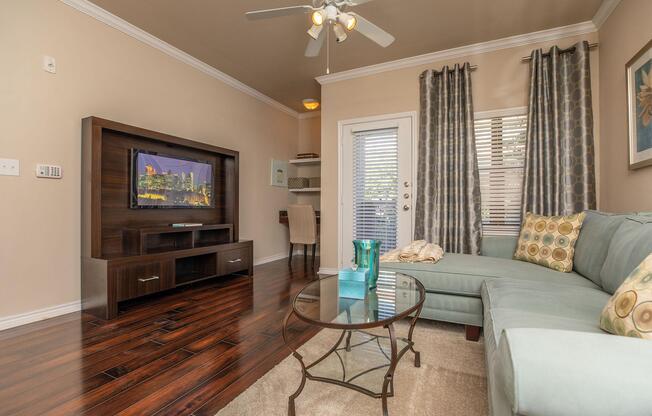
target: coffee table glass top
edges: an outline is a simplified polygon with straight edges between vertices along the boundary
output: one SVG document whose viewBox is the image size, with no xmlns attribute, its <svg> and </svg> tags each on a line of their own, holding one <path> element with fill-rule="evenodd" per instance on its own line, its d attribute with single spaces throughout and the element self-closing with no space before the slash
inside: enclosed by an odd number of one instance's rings
<svg viewBox="0 0 652 416">
<path fill-rule="evenodd" d="M 301 318 L 312 322 L 320 326 L 336 328 L 382 326 L 383 322 L 391 322 L 398 316 L 405 316 L 417 309 L 425 293 L 422 285 L 414 277 L 387 270 L 380 270 L 376 289 L 364 291 L 364 299 L 356 299 L 340 296 L 338 276 L 331 276 L 315 281 L 308 285 L 297 295 L 294 305 L 294 311 Z"/>
</svg>

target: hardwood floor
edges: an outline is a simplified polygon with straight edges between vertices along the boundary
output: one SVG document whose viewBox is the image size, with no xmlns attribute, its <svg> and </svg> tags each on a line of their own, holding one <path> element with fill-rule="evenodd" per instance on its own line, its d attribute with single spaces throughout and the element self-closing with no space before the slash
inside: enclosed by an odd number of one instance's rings
<svg viewBox="0 0 652 416">
<path fill-rule="evenodd" d="M 283 260 L 256 267 L 253 280 L 243 276 L 228 277 L 170 292 L 126 305 L 115 320 L 107 322 L 82 313 L 75 313 L 0 332 L 0 415 L 179 415 L 212 416 L 275 365 L 290 354 L 281 337 L 282 322 L 292 296 L 317 275 L 308 262 L 305 266 L 302 257 L 296 256 L 291 267 Z M 292 342 L 298 346 L 316 334 L 317 330 L 295 320 L 290 328 Z"/>
</svg>

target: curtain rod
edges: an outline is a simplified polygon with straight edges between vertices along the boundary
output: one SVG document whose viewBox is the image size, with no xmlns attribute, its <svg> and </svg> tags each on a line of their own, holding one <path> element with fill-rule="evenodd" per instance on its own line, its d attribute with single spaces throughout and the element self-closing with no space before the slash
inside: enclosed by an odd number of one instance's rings
<svg viewBox="0 0 652 416">
<path fill-rule="evenodd" d="M 470 71 L 474 71 L 479 67 L 476 65 L 469 65 L 469 69 Z M 438 71 L 434 70 L 435 73 L 442 73 L 442 71 Z M 449 69 L 449 72 L 453 72 L 455 70 L 453 69 Z M 420 78 L 423 78 L 424 74 L 422 73 L 420 76 Z"/>
<path fill-rule="evenodd" d="M 589 44 L 589 50 L 592 50 L 598 48 L 598 43 L 591 43 L 593 44 Z M 526 56 L 528 57 L 522 57 L 521 60 L 523 62 L 528 62 L 532 60 L 531 56 Z M 573 52 L 575 49 L 575 47 L 570 47 L 572 48 L 562 50 L 561 52 L 564 53 L 569 52 Z M 469 68 L 471 71 L 475 71 L 478 67 L 477 65 L 470 65 Z M 549 54 L 547 53 L 542 55 L 544 56 L 548 56 Z M 436 71 L 434 72 L 441 73 L 441 71 L 440 71 Z M 454 71 L 452 69 L 448 71 L 450 72 Z M 419 77 L 423 77 L 423 73 L 422 75 Z"/>
<path fill-rule="evenodd" d="M 521 62 L 530 62 L 532 58 L 530 57 L 532 56 L 526 56 L 528 57 L 523 57 L 521 58 Z M 575 51 L 575 47 L 570 47 L 572 48 L 562 50 L 561 53 L 573 52 Z M 598 48 L 598 43 L 591 43 L 593 44 L 589 44 L 589 50 L 593 49 Z M 549 56 L 549 52 L 542 55 L 545 56 Z"/>
</svg>

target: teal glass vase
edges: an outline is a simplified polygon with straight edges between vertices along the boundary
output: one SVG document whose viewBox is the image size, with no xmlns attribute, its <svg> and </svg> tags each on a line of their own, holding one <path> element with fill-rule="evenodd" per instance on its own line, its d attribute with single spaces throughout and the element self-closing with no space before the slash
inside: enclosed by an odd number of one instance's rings
<svg viewBox="0 0 652 416">
<path fill-rule="evenodd" d="M 379 263 L 381 240 L 353 240 L 354 250 L 355 255 L 354 262 L 358 267 L 368 269 L 368 280 L 367 285 L 368 289 L 372 289 L 376 287 L 377 282 L 379 275 Z"/>
</svg>

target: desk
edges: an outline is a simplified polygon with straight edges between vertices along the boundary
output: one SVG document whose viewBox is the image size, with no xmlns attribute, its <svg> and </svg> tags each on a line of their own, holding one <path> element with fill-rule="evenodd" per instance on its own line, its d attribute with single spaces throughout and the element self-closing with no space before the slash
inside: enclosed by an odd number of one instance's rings
<svg viewBox="0 0 652 416">
<path fill-rule="evenodd" d="M 279 211 L 279 223 L 282 224 L 288 225 L 289 224 L 287 211 L 286 210 L 283 210 Z M 316 218 L 316 222 L 319 228 L 320 222 L 320 211 L 315 211 Z"/>
</svg>

